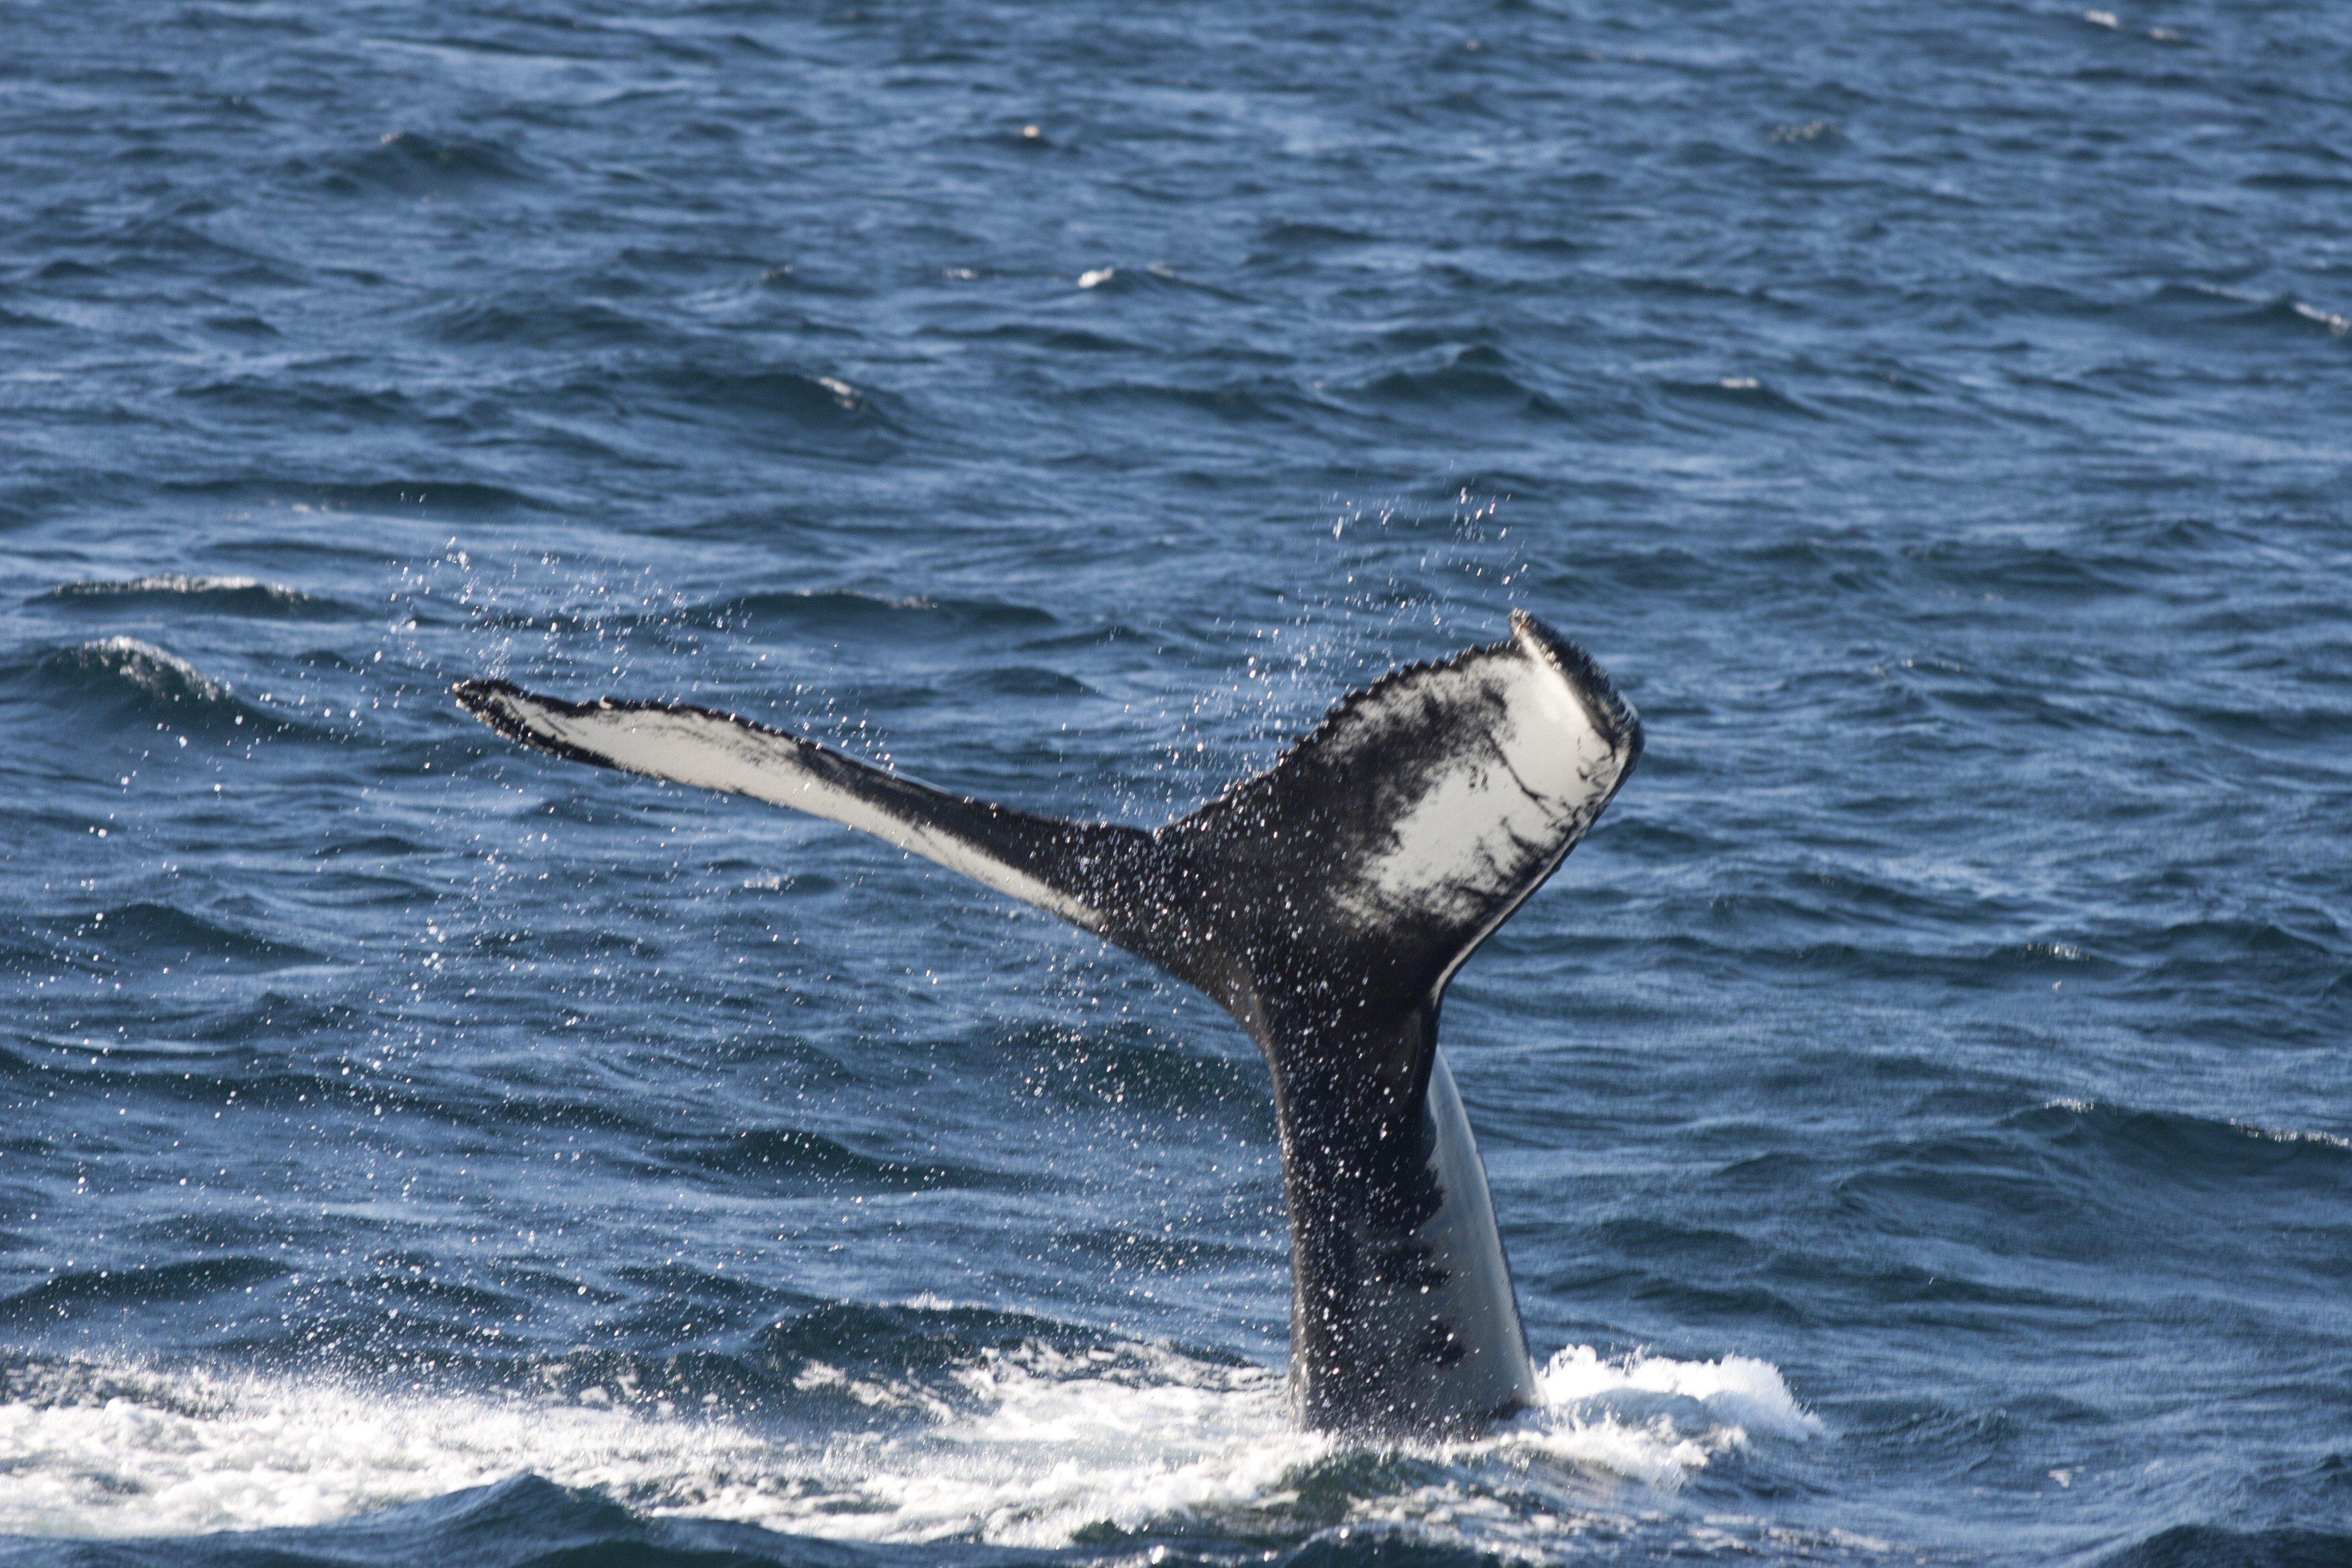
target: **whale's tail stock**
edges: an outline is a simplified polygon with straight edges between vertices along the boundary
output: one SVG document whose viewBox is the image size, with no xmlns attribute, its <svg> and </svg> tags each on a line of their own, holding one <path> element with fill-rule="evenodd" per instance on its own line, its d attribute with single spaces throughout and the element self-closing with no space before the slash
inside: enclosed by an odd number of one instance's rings
<svg viewBox="0 0 2352 1568">
<path fill-rule="evenodd" d="M 782 731 L 699 707 L 605 700 L 583 704 L 532 694 L 502 680 L 467 680 L 455 689 L 459 704 L 508 737 L 561 756 L 786 805 L 867 832 L 1097 933 L 1202 990 L 1229 1010 L 1259 1044 L 1275 1075 L 1294 1243 L 1293 1379 L 1303 1418 L 1315 1426 L 1381 1432 L 1449 1431 L 1532 1402 L 1535 1384 L 1475 1151 L 1435 1043 L 1438 1005 L 1452 973 L 1556 868 L 1612 798 L 1642 750 L 1639 720 L 1582 650 L 1521 613 L 1503 641 L 1394 672 L 1347 698 L 1270 769 L 1159 829 L 1045 818 L 930 787 Z"/>
</svg>

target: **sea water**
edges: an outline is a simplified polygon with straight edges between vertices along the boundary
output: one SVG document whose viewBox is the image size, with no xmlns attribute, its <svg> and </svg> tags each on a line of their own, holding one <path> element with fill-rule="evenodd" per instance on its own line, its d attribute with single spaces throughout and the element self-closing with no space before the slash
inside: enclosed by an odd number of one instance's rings
<svg viewBox="0 0 2352 1568">
<path fill-rule="evenodd" d="M 32 1563 L 672 1562 L 1378 1564 L 1513 1561 L 2323 1563 L 2352 1554 L 2352 49 L 2342 7 L 1650 5 L 240 5 L 196 3 L 0 13 L 0 1561 Z M 1647 754 L 1590 840 L 1457 977 L 1444 1037 L 1487 1163 L 1548 1403 L 1475 1442 L 1370 1447 L 1295 1431 L 1284 1394 L 1288 1244 L 1265 1069 L 1213 1006 L 1079 932 L 829 825 L 523 753 L 454 708 L 456 679 L 709 703 L 1023 808 L 1157 824 L 1265 764 L 1353 684 L 1500 635 L 1522 606 L 1589 647 L 1644 715 Z"/>
</svg>

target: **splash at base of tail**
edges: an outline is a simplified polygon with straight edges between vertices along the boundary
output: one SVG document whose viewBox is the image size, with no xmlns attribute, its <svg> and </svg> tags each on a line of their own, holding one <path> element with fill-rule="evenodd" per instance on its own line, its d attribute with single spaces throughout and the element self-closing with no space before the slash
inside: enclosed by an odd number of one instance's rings
<svg viewBox="0 0 2352 1568">
<path fill-rule="evenodd" d="M 1436 1037 L 1440 1000 L 1458 965 L 1555 869 L 1613 796 L 1642 751 L 1639 720 L 1584 652 L 1522 613 L 1505 640 L 1391 673 L 1349 697 L 1270 769 L 1159 829 L 1051 819 L 943 792 L 770 728 L 698 707 L 608 700 L 583 705 L 532 694 L 504 681 L 465 681 L 458 702 L 504 735 L 562 757 L 785 805 L 867 832 L 1093 931 L 1202 990 L 1231 1012 L 1259 1045 L 1274 1074 L 1294 1256 L 1291 1383 L 1301 1421 L 1313 1428 L 1368 1436 L 1444 1435 L 1469 1430 L 1540 1400 L 1482 1164 Z"/>
</svg>

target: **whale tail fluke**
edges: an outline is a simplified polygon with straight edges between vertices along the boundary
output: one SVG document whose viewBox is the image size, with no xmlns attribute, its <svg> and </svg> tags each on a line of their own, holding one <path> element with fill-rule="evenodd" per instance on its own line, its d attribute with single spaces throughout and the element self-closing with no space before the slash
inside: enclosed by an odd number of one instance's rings
<svg viewBox="0 0 2352 1568">
<path fill-rule="evenodd" d="M 453 693 L 460 706 L 509 738 L 567 759 L 736 795 L 804 812 L 868 833 L 1087 929 L 1108 933 L 1113 893 L 1149 847 L 1149 836 L 1132 828 L 1047 818 L 940 790 L 802 738 L 728 713 L 692 705 L 606 700 L 583 704 L 532 693 L 503 679 L 459 682 Z"/>
<path fill-rule="evenodd" d="M 939 790 L 789 734 L 705 708 L 638 702 L 571 703 L 489 679 L 458 685 L 458 702 L 502 733 L 553 754 L 793 807 L 867 832 L 1100 934 L 1206 992 L 1231 1011 L 1260 1045 L 1275 1078 L 1294 1252 L 1292 1377 L 1302 1417 L 1316 1427 L 1381 1433 L 1454 1433 L 1522 1406 L 1539 1396 L 1475 1142 L 1436 1043 L 1443 989 L 1466 955 L 1549 875 L 1610 801 L 1641 752 L 1640 723 L 1589 658 L 1529 617 L 1515 615 L 1507 639 L 1394 673 L 1349 696 L 1271 768 L 1158 830 L 1051 819 Z"/>
<path fill-rule="evenodd" d="M 509 738 L 563 757 L 789 806 L 866 832 L 1116 942 L 1199 987 L 1229 1008 L 1263 1044 L 1434 1003 L 1455 968 L 1553 869 L 1607 804 L 1641 750 L 1639 720 L 1583 652 L 1522 613 L 1506 640 L 1392 673 L 1348 697 L 1272 767 L 1159 830 L 1048 818 L 944 791 L 738 716 L 688 705 L 605 700 L 583 704 L 531 693 L 503 680 L 466 680 L 454 690 L 462 707 Z M 1382 1078 L 1412 1099 L 1426 1083 L 1426 1051 L 1421 1059 L 1379 1063 Z"/>
</svg>

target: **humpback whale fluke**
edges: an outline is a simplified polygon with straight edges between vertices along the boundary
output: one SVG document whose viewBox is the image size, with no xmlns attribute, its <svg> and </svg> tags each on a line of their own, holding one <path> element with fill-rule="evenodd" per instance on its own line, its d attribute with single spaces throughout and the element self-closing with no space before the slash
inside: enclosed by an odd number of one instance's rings
<svg viewBox="0 0 2352 1568">
<path fill-rule="evenodd" d="M 1274 1074 L 1294 1257 L 1291 1383 L 1300 1418 L 1311 1427 L 1376 1436 L 1463 1432 L 1536 1402 L 1538 1389 L 1478 1154 L 1435 1036 L 1443 990 L 1464 959 L 1549 876 L 1612 797 L 1642 751 L 1639 720 L 1584 651 L 1519 612 L 1506 640 L 1395 671 L 1348 697 L 1271 768 L 1159 829 L 1062 821 L 942 792 L 779 731 L 696 706 L 608 700 L 582 704 L 531 694 L 500 679 L 457 685 L 458 702 L 503 734 L 556 755 L 784 805 L 863 830 L 1075 922 L 1197 986 L 1229 1010 L 1259 1045 Z"/>
</svg>

